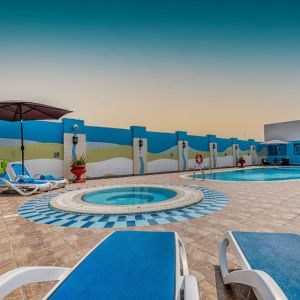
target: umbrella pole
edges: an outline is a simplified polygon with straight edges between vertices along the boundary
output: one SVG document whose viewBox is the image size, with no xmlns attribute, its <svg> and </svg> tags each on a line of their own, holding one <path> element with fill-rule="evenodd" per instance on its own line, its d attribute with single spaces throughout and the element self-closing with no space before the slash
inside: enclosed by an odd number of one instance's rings
<svg viewBox="0 0 300 300">
<path fill-rule="evenodd" d="M 22 119 L 20 120 L 21 124 L 20 122 L 21 126 L 21 145 L 22 161 L 22 175 L 24 175 L 24 148 L 25 150 L 24 146 L 24 142 L 23 127 L 23 121 Z"/>
</svg>

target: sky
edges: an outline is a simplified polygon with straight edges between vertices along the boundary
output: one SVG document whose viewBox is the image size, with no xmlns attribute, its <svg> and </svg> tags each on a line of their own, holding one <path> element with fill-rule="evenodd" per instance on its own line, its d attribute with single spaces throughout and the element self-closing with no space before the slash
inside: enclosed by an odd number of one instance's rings
<svg viewBox="0 0 300 300">
<path fill-rule="evenodd" d="M 146 126 L 148 130 L 173 132 L 177 130 L 184 130 L 191 134 L 215 134 L 221 137 L 231 137 L 263 139 L 263 124 L 300 119 L 300 2 L 288 0 L 250 0 L 227 1 L 213 0 L 134 1 L 129 0 L 91 1 L 64 1 L 0 0 L 0 100 L 15 99 L 27 99 L 74 110 L 70 117 L 85 119 L 87 125 L 127 128 L 132 125 Z"/>
</svg>

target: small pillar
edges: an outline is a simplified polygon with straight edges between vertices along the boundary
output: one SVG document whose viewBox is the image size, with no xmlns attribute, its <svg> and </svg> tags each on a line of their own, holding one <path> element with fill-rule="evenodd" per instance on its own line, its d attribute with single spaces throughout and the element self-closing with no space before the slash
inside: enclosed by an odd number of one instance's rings
<svg viewBox="0 0 300 300">
<path fill-rule="evenodd" d="M 188 169 L 188 152 L 189 154 L 188 146 L 187 133 L 183 131 L 178 131 L 176 132 L 177 138 L 178 157 L 178 171 L 187 171 Z"/>
<path fill-rule="evenodd" d="M 217 168 L 218 166 L 218 159 L 217 140 L 216 135 L 207 135 L 209 143 L 209 156 L 210 168 Z"/>
<path fill-rule="evenodd" d="M 234 144 L 232 145 L 233 161 L 233 166 L 238 166 L 239 162 L 239 146 L 238 144 Z"/>
<path fill-rule="evenodd" d="M 253 139 L 249 139 L 250 150 L 251 164 L 254 165 L 256 164 L 256 159 L 257 155 L 256 152 L 256 148 L 255 141 Z"/>
<path fill-rule="evenodd" d="M 133 174 L 136 175 L 146 174 L 147 172 L 147 153 L 148 151 L 146 133 L 146 127 L 135 126 L 131 126 L 132 135 L 133 155 Z"/>
<path fill-rule="evenodd" d="M 78 120 L 74 119 L 64 118 L 62 121 L 63 125 L 64 139 L 64 177 L 68 179 L 72 179 L 73 175 L 70 171 L 71 159 L 75 157 L 79 157 L 82 155 L 86 156 L 86 138 L 84 120 Z"/>
</svg>

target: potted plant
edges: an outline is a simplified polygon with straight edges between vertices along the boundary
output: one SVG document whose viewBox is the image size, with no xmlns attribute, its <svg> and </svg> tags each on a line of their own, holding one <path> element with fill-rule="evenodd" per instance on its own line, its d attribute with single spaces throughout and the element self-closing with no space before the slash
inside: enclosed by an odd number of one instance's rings
<svg viewBox="0 0 300 300">
<path fill-rule="evenodd" d="M 87 160 L 85 156 L 83 155 L 82 155 L 79 157 L 75 156 L 71 161 L 71 172 L 77 177 L 72 181 L 75 183 L 80 183 L 85 182 L 85 179 L 81 177 L 85 172 L 86 174 L 86 168 Z"/>
<path fill-rule="evenodd" d="M 243 157 L 242 155 L 239 159 L 240 168 L 241 166 L 243 168 L 246 161 Z"/>
<path fill-rule="evenodd" d="M 3 174 L 6 170 L 8 164 L 6 160 L 0 159 L 0 174 Z"/>
</svg>

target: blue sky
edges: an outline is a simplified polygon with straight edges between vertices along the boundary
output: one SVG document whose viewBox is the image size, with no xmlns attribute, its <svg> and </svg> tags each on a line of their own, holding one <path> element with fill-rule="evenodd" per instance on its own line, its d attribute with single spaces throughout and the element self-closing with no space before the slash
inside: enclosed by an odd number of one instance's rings
<svg viewBox="0 0 300 300">
<path fill-rule="evenodd" d="M 223 136 L 255 137 L 262 138 L 262 125 L 266 123 L 299 118 L 296 111 L 300 109 L 298 84 L 300 77 L 300 1 L 108 1 L 0 1 L 0 82 L 1 98 L 25 98 L 74 109 L 73 116 L 85 119 L 88 123 L 106 126 L 127 127 L 132 124 L 144 125 L 153 130 L 175 131 L 179 129 L 201 134 L 214 133 Z"/>
</svg>

